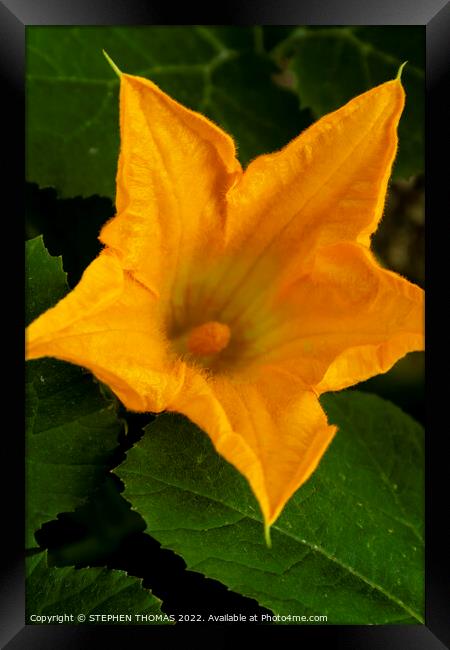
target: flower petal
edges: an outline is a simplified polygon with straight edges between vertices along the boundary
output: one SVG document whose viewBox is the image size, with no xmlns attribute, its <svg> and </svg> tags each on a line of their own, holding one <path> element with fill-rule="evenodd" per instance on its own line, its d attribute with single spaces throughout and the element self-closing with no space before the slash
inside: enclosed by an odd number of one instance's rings
<svg viewBox="0 0 450 650">
<path fill-rule="evenodd" d="M 99 379 L 108 385 L 129 410 L 161 412 L 181 387 L 184 377 L 184 364 L 169 360 L 165 341 L 160 333 L 156 315 L 157 311 L 156 301 L 149 291 L 124 273 L 114 255 L 104 252 L 89 265 L 78 285 L 54 307 L 48 310 L 31 323 L 26 332 L 26 354 L 28 359 L 50 356 L 89 368 Z"/>
<path fill-rule="evenodd" d="M 207 379 L 190 368 L 183 388 L 168 408 L 186 415 L 209 435 L 217 451 L 246 477 L 260 505 L 266 524 L 271 525 L 277 518 L 289 498 L 311 475 L 334 435 L 336 427 L 327 425 L 327 419 L 315 395 L 305 389 L 295 378 L 275 369 L 263 369 L 258 379 L 251 383 L 235 378 L 220 376 Z"/>
<path fill-rule="evenodd" d="M 261 356 L 260 363 L 271 363 L 289 370 L 318 392 L 341 389 L 388 370 L 394 363 L 408 352 L 424 348 L 424 295 L 422 289 L 399 276 L 380 267 L 369 250 L 358 244 L 340 243 L 318 250 L 308 273 L 280 291 L 274 310 L 280 311 L 280 327 L 271 329 L 261 336 L 261 343 L 267 350 Z"/>
<path fill-rule="evenodd" d="M 230 250 L 245 249 L 247 262 L 245 268 L 235 272 L 234 290 L 251 281 L 271 259 L 276 268 L 277 279 L 295 276 L 302 272 L 317 247 L 341 241 L 353 241 L 367 246 L 382 214 L 388 180 L 397 146 L 397 126 L 404 104 L 404 92 L 399 80 L 393 80 L 378 86 L 355 98 L 338 110 L 325 116 L 311 126 L 279 152 L 258 157 L 249 166 L 241 178 L 228 193 L 227 241 Z"/>
<path fill-rule="evenodd" d="M 224 194 L 242 171 L 236 157 L 233 140 L 218 127 L 201 115 L 186 108 L 171 98 L 151 82 L 143 78 L 121 74 L 120 106 L 121 149 L 118 166 L 116 206 L 118 214 L 105 225 L 100 235 L 100 240 L 116 251 L 124 269 L 132 271 L 134 276 L 157 294 L 162 294 L 176 283 L 183 284 L 182 276 L 189 277 L 189 266 L 195 259 L 205 261 L 208 255 L 221 244 L 224 224 Z"/>
</svg>

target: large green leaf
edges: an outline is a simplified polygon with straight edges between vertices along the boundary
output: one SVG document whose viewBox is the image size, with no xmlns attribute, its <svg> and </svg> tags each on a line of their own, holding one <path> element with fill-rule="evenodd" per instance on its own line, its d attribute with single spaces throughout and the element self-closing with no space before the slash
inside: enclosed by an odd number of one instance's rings
<svg viewBox="0 0 450 650">
<path fill-rule="evenodd" d="M 307 117 L 298 110 L 295 96 L 273 83 L 272 78 L 277 66 L 260 50 L 254 29 L 248 27 L 166 26 L 136 27 L 27 27 L 27 177 L 41 186 L 55 186 L 61 196 L 100 194 L 114 198 L 116 169 L 119 141 L 118 106 L 118 79 L 103 57 L 102 49 L 106 50 L 122 71 L 150 78 L 164 90 L 189 107 L 201 111 L 217 122 L 235 137 L 241 161 L 245 163 L 258 154 L 280 148 L 305 127 Z"/>
<path fill-rule="evenodd" d="M 408 61 L 401 78 L 406 92 L 406 107 L 399 126 L 399 150 L 394 169 L 394 177 L 407 177 L 424 171 L 424 75 L 425 33 L 423 27 L 383 27 L 298 28 L 289 34 L 285 40 L 275 46 L 274 54 L 280 65 L 287 67 L 294 75 L 293 84 L 302 106 L 311 108 L 316 118 L 336 109 L 358 94 L 378 84 L 395 78 L 400 65 Z"/>
<path fill-rule="evenodd" d="M 206 26 L 79 27 L 27 27 L 27 177 L 41 186 L 54 186 L 62 197 L 97 194 L 114 198 L 116 167 L 119 143 L 118 114 L 118 80 L 100 52 L 104 48 L 123 71 L 150 78 L 184 104 L 207 115 L 235 137 L 241 161 L 245 164 L 257 155 L 280 148 L 316 118 L 340 105 L 355 95 L 396 75 L 399 65 L 406 60 L 410 61 L 403 74 L 408 100 L 400 128 L 400 147 L 394 173 L 401 178 L 423 170 L 424 52 L 423 28 L 417 27 L 298 28 Z M 275 84 L 277 64 L 292 71 L 295 77 L 295 94 Z M 275 48 L 270 58 L 265 49 Z M 297 110 L 300 97 L 302 110 Z"/>
<path fill-rule="evenodd" d="M 54 624 L 58 623 L 75 624 L 79 623 L 114 624 L 163 624 L 171 622 L 170 617 L 160 612 L 161 601 L 141 586 L 143 581 L 118 570 L 111 570 L 101 567 L 77 569 L 70 567 L 57 568 L 48 566 L 46 553 L 38 553 L 27 558 L 26 605 L 26 622 L 33 624 Z M 86 617 L 80 620 L 79 615 Z"/>
<path fill-rule="evenodd" d="M 339 425 L 339 431 L 312 478 L 295 494 L 272 529 L 272 550 L 265 546 L 259 509 L 244 479 L 215 452 L 207 436 L 182 416 L 169 414 L 161 416 L 148 426 L 142 440 L 131 450 L 117 472 L 125 483 L 125 496 L 146 521 L 148 532 L 167 547 L 182 555 L 189 568 L 221 581 L 233 590 L 253 598 L 279 615 L 327 615 L 329 624 L 423 623 L 424 593 L 423 543 L 423 432 L 421 427 L 397 407 L 375 396 L 356 392 L 323 396 L 323 404 L 331 421 Z"/>
<path fill-rule="evenodd" d="M 55 517 L 59 513 L 72 510 L 84 501 L 95 488 L 104 480 L 106 467 L 111 463 L 112 453 L 116 447 L 122 426 L 117 417 L 115 402 L 104 397 L 89 373 L 77 367 L 52 359 L 32 360 L 27 363 L 26 438 L 26 481 L 27 503 L 26 543 L 29 548 L 36 545 L 34 534 L 45 522 Z M 26 242 L 27 285 L 26 318 L 28 322 L 58 301 L 68 290 L 60 258 L 52 258 L 45 249 L 42 237 Z"/>
</svg>

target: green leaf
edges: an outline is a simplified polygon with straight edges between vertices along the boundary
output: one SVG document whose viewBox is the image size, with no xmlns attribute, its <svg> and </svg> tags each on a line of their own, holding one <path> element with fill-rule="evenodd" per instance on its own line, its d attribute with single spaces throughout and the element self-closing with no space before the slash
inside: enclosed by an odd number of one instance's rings
<svg viewBox="0 0 450 650">
<path fill-rule="evenodd" d="M 182 555 L 190 569 L 221 581 L 231 589 L 250 597 L 280 615 L 327 615 L 329 624 L 423 623 L 424 592 L 423 541 L 423 432 L 421 427 L 397 407 L 375 396 L 356 392 L 323 396 L 322 401 L 331 422 L 339 424 L 339 431 L 312 478 L 295 494 L 272 529 L 272 550 L 265 546 L 259 509 L 244 479 L 215 452 L 207 436 L 184 417 L 171 414 L 161 416 L 148 426 L 142 440 L 128 452 L 127 459 L 116 471 L 125 483 L 124 495 L 145 520 L 148 532 L 165 546 Z"/>
<path fill-rule="evenodd" d="M 56 568 L 47 566 L 47 557 L 44 552 L 27 557 L 26 606 L 26 622 L 33 624 L 54 624 L 59 622 L 69 624 L 85 623 L 114 624 L 162 624 L 170 622 L 170 617 L 160 612 L 161 602 L 142 586 L 142 580 L 130 576 L 119 570 L 111 570 L 101 567 L 77 569 L 70 567 Z M 85 615 L 85 621 L 76 620 L 78 615 Z M 122 615 L 122 620 L 104 617 L 112 617 Z M 50 618 L 66 615 L 66 618 Z M 47 618 L 30 619 L 34 616 Z"/>
<path fill-rule="evenodd" d="M 26 242 L 26 309 L 25 316 L 27 325 L 44 311 L 53 306 L 68 292 L 68 287 L 65 273 L 62 266 L 62 259 L 58 257 L 53 257 L 49 255 L 45 248 L 42 235 Z"/>
<path fill-rule="evenodd" d="M 260 49 L 255 30 L 249 27 L 165 26 L 121 27 L 33 27 L 27 27 L 27 179 L 42 186 L 54 186 L 62 197 L 97 194 L 114 198 L 116 169 L 119 143 L 118 98 L 119 81 L 102 54 L 103 48 L 122 71 L 149 78 L 182 103 L 207 115 L 235 137 L 241 161 L 245 163 L 258 154 L 280 148 L 301 131 L 311 119 L 299 111 L 295 96 L 275 84 L 271 78 L 277 68 Z"/>
<path fill-rule="evenodd" d="M 112 452 L 116 449 L 122 425 L 116 415 L 116 405 L 114 401 L 105 399 L 89 373 L 77 367 L 52 359 L 44 359 L 27 362 L 26 453 L 27 516 L 26 529 L 26 547 L 36 546 L 34 534 L 45 522 L 54 518 L 59 513 L 72 510 L 79 505 L 103 482 L 106 469 L 111 464 Z M 60 258 L 52 258 L 46 251 L 42 238 L 38 237 L 26 244 L 27 282 L 26 318 L 28 323 L 43 311 L 55 304 L 68 290 Z"/>
<path fill-rule="evenodd" d="M 280 65 L 289 69 L 294 75 L 293 85 L 298 95 L 302 107 L 309 107 L 317 118 L 340 107 L 355 96 L 381 83 L 395 78 L 401 63 L 408 61 L 401 78 L 406 92 L 406 104 L 399 128 L 399 149 L 393 172 L 395 178 L 405 178 L 424 171 L 424 34 L 424 27 L 383 27 L 298 28 L 274 48 L 274 54 Z"/>
</svg>

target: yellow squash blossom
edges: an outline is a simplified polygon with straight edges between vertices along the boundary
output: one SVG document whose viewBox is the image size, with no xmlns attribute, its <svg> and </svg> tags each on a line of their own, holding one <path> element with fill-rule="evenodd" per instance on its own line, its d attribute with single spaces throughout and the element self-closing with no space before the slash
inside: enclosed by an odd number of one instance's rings
<svg viewBox="0 0 450 650">
<path fill-rule="evenodd" d="M 27 359 L 51 356 L 89 368 L 96 377 L 109 386 L 130 411 L 145 412 L 175 411 L 186 415 L 209 435 L 217 451 L 246 477 L 260 505 L 267 531 L 290 497 L 311 475 L 337 430 L 329 424 L 317 398 L 324 392 L 340 390 L 389 369 L 403 354 L 423 347 L 423 290 L 378 264 L 370 250 L 370 239 L 382 215 L 388 181 L 397 146 L 396 128 L 404 105 L 404 92 L 399 78 L 377 86 L 316 122 L 280 151 L 255 158 L 243 172 L 231 137 L 203 116 L 179 104 L 148 80 L 122 73 L 120 93 L 121 148 L 117 176 L 116 216 L 104 226 L 99 237 L 106 247 L 88 267 L 76 289 L 30 324 L 27 333 Z"/>
</svg>

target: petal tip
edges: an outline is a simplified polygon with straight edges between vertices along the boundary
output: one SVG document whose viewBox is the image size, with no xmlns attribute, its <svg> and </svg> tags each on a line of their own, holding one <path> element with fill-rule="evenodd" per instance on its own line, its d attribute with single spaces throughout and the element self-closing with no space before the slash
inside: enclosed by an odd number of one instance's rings
<svg viewBox="0 0 450 650">
<path fill-rule="evenodd" d="M 271 532 L 271 524 L 266 521 L 264 523 L 264 536 L 266 545 L 268 549 L 272 549 Z"/>
<path fill-rule="evenodd" d="M 110 66 L 120 79 L 122 75 L 121 71 L 108 54 L 103 48 L 102 52 Z"/>
<path fill-rule="evenodd" d="M 404 68 L 408 62 L 409 61 L 404 61 L 400 66 L 398 70 L 397 75 L 395 79 L 396 81 L 400 81 L 401 82 L 402 73 Z"/>
</svg>

